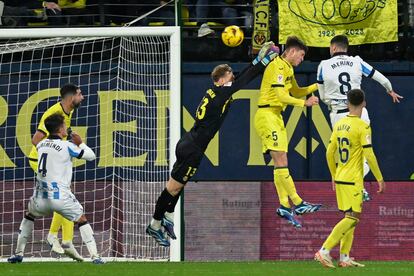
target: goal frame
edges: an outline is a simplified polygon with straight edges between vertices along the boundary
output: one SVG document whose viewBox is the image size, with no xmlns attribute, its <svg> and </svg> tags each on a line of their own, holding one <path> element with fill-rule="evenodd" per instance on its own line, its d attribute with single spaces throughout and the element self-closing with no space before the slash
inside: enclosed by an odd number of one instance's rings
<svg viewBox="0 0 414 276">
<path fill-rule="evenodd" d="M 172 26 L 170 27 L 105 27 L 83 28 L 32 28 L 10 29 L 3 29 L 0 33 L 0 39 L 17 39 L 69 37 L 83 37 L 87 38 L 100 37 L 157 36 L 170 36 L 170 42 L 170 101 L 169 110 L 170 114 L 169 121 L 169 166 L 170 172 L 175 161 L 175 146 L 181 136 L 181 35 L 179 26 Z M 181 220 L 182 222 L 182 205 L 180 199 L 175 210 L 175 231 L 177 238 L 176 240 L 171 240 L 170 255 L 170 261 L 178 262 L 183 260 Z M 114 260 L 120 258 L 108 258 Z"/>
</svg>

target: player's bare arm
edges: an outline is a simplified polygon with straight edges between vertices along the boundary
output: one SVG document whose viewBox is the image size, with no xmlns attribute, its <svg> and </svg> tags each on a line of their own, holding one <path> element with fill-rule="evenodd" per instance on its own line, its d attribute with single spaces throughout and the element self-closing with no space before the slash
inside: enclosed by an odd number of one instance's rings
<svg viewBox="0 0 414 276">
<path fill-rule="evenodd" d="M 44 132 L 37 130 L 35 134 L 33 135 L 32 139 L 32 143 L 35 147 L 40 141 L 42 141 L 45 137 L 46 136 Z"/>
</svg>

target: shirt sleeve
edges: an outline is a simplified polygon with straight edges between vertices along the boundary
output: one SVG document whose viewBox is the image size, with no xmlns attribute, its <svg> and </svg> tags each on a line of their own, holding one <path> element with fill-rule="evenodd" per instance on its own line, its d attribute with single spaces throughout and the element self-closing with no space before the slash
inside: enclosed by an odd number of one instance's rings
<svg viewBox="0 0 414 276">
<path fill-rule="evenodd" d="M 293 76 L 292 83 L 292 87 L 290 91 L 293 96 L 297 98 L 301 98 L 310 94 L 316 91 L 317 91 L 318 87 L 316 83 L 313 84 L 309 86 L 303 87 L 299 87 L 297 83 L 295 78 Z"/>
<path fill-rule="evenodd" d="M 84 143 L 83 143 L 78 147 L 81 148 L 83 151 L 83 155 L 80 157 L 78 157 L 88 161 L 91 161 L 96 159 L 96 156 L 92 149 L 89 147 Z"/>
<path fill-rule="evenodd" d="M 337 144 L 337 138 L 336 133 L 334 130 L 333 132 L 330 139 L 326 154 L 327 163 L 331 174 L 332 179 L 334 179 L 335 178 L 336 170 L 335 153 L 337 149 L 338 145 Z"/>
<path fill-rule="evenodd" d="M 70 142 L 68 142 L 68 151 L 70 156 L 76 158 L 81 159 L 84 154 L 84 150 L 79 147 L 76 145 Z"/>
<path fill-rule="evenodd" d="M 241 89 L 259 75 L 259 73 L 263 70 L 264 66 L 261 62 L 260 62 L 255 65 L 250 64 L 250 65 L 243 70 L 235 79 L 230 85 L 224 86 L 223 85 L 223 90 L 226 95 L 230 96 L 235 93 Z"/>
<path fill-rule="evenodd" d="M 382 85 L 386 90 L 387 92 L 391 92 L 393 89 L 392 90 L 392 85 L 388 78 L 387 78 L 380 72 L 376 70 L 375 69 L 374 75 L 373 73 L 372 79 L 376 81 Z"/>
<path fill-rule="evenodd" d="M 68 147 L 69 155 L 72 157 L 79 159 L 83 159 L 89 161 L 96 159 L 96 156 L 92 149 L 90 148 L 84 143 L 78 146 L 72 143 L 73 142 L 68 142 Z"/>
<path fill-rule="evenodd" d="M 319 94 L 320 99 L 323 101 L 325 100 L 325 89 L 324 85 L 323 70 L 322 62 L 321 62 L 318 67 L 317 74 L 317 83 Z"/>
<path fill-rule="evenodd" d="M 289 95 L 289 92 L 287 91 L 283 88 L 275 88 L 276 95 L 281 103 L 288 105 L 296 106 L 300 107 L 304 107 L 305 105 L 305 100 L 301 99 L 298 99 Z"/>
<path fill-rule="evenodd" d="M 362 74 L 366 77 L 372 77 L 374 75 L 375 71 L 375 69 L 370 65 L 364 61 L 358 56 L 355 57 L 360 61 L 361 66 L 361 70 Z"/>
<path fill-rule="evenodd" d="M 37 130 L 42 132 L 47 136 L 49 133 L 46 128 L 45 126 L 45 122 L 46 118 L 47 118 L 51 115 L 48 109 L 42 116 L 39 124 Z"/>
<path fill-rule="evenodd" d="M 370 126 L 363 126 L 362 129 L 360 138 L 360 142 L 362 146 L 363 150 L 364 157 L 365 157 L 372 172 L 377 181 L 382 181 L 383 177 L 381 172 L 375 155 L 372 147 L 371 136 L 371 130 Z"/>
<path fill-rule="evenodd" d="M 288 90 L 286 90 L 285 84 L 286 80 L 285 71 L 284 67 L 283 67 L 274 60 L 274 61 L 270 63 L 266 69 L 264 79 L 266 78 L 268 81 L 267 85 L 269 85 L 276 95 L 279 101 L 284 104 L 302 107 L 304 106 L 305 102 L 303 99 L 298 99 L 291 96 Z"/>
</svg>

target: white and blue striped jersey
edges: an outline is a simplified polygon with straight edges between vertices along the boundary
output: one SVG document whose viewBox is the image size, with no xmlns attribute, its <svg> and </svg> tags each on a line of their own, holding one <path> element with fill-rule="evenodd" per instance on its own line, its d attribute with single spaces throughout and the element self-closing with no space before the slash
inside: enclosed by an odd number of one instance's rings
<svg viewBox="0 0 414 276">
<path fill-rule="evenodd" d="M 84 159 L 90 161 L 95 159 L 96 157 L 94 153 L 86 144 L 82 143 L 79 147 L 71 142 L 62 140 L 56 136 L 48 136 L 50 137 L 42 141 L 37 145 L 38 159 L 38 170 L 36 178 L 36 184 L 35 197 L 54 199 L 62 199 L 71 195 L 71 191 L 70 187 L 72 178 L 72 158 Z"/>
<path fill-rule="evenodd" d="M 372 77 L 375 71 L 372 66 L 365 62 L 358 56 L 349 56 L 343 53 L 340 53 L 327 60 L 322 60 L 318 68 L 317 81 L 321 100 L 329 106 L 333 110 L 347 109 L 347 92 L 353 89 L 361 88 L 362 76 L 368 77 Z"/>
</svg>

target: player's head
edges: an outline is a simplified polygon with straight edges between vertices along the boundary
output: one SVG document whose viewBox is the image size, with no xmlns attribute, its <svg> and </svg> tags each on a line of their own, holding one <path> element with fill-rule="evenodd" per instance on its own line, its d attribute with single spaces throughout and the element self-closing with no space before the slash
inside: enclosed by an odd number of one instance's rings
<svg viewBox="0 0 414 276">
<path fill-rule="evenodd" d="M 304 57 L 308 50 L 308 48 L 302 40 L 295 36 L 289 36 L 286 41 L 285 50 L 282 56 L 284 58 L 292 65 L 294 66 L 298 66 L 304 59 Z"/>
<path fill-rule="evenodd" d="M 70 103 L 72 108 L 78 108 L 84 98 L 81 90 L 79 87 L 71 83 L 70 83 L 63 85 L 60 90 L 60 92 L 62 100 L 71 102 Z"/>
<path fill-rule="evenodd" d="M 348 51 L 349 43 L 348 38 L 344 35 L 337 35 L 331 39 L 330 46 L 330 55 L 333 56 L 333 54 L 337 53 L 338 52 L 346 52 Z"/>
<path fill-rule="evenodd" d="M 56 135 L 61 137 L 62 138 L 67 136 L 67 128 L 65 123 L 64 118 L 61 114 L 55 113 L 46 118 L 44 123 L 46 128 L 50 135 Z"/>
<path fill-rule="evenodd" d="M 365 101 L 365 94 L 363 90 L 359 89 L 353 89 L 347 92 L 347 98 L 349 105 L 350 108 L 354 107 L 355 108 L 359 108 L 365 107 L 366 102 Z"/>
<path fill-rule="evenodd" d="M 214 68 L 211 74 L 211 77 L 215 85 L 222 86 L 233 81 L 234 79 L 234 75 L 231 67 L 227 64 L 220 64 Z"/>
</svg>

